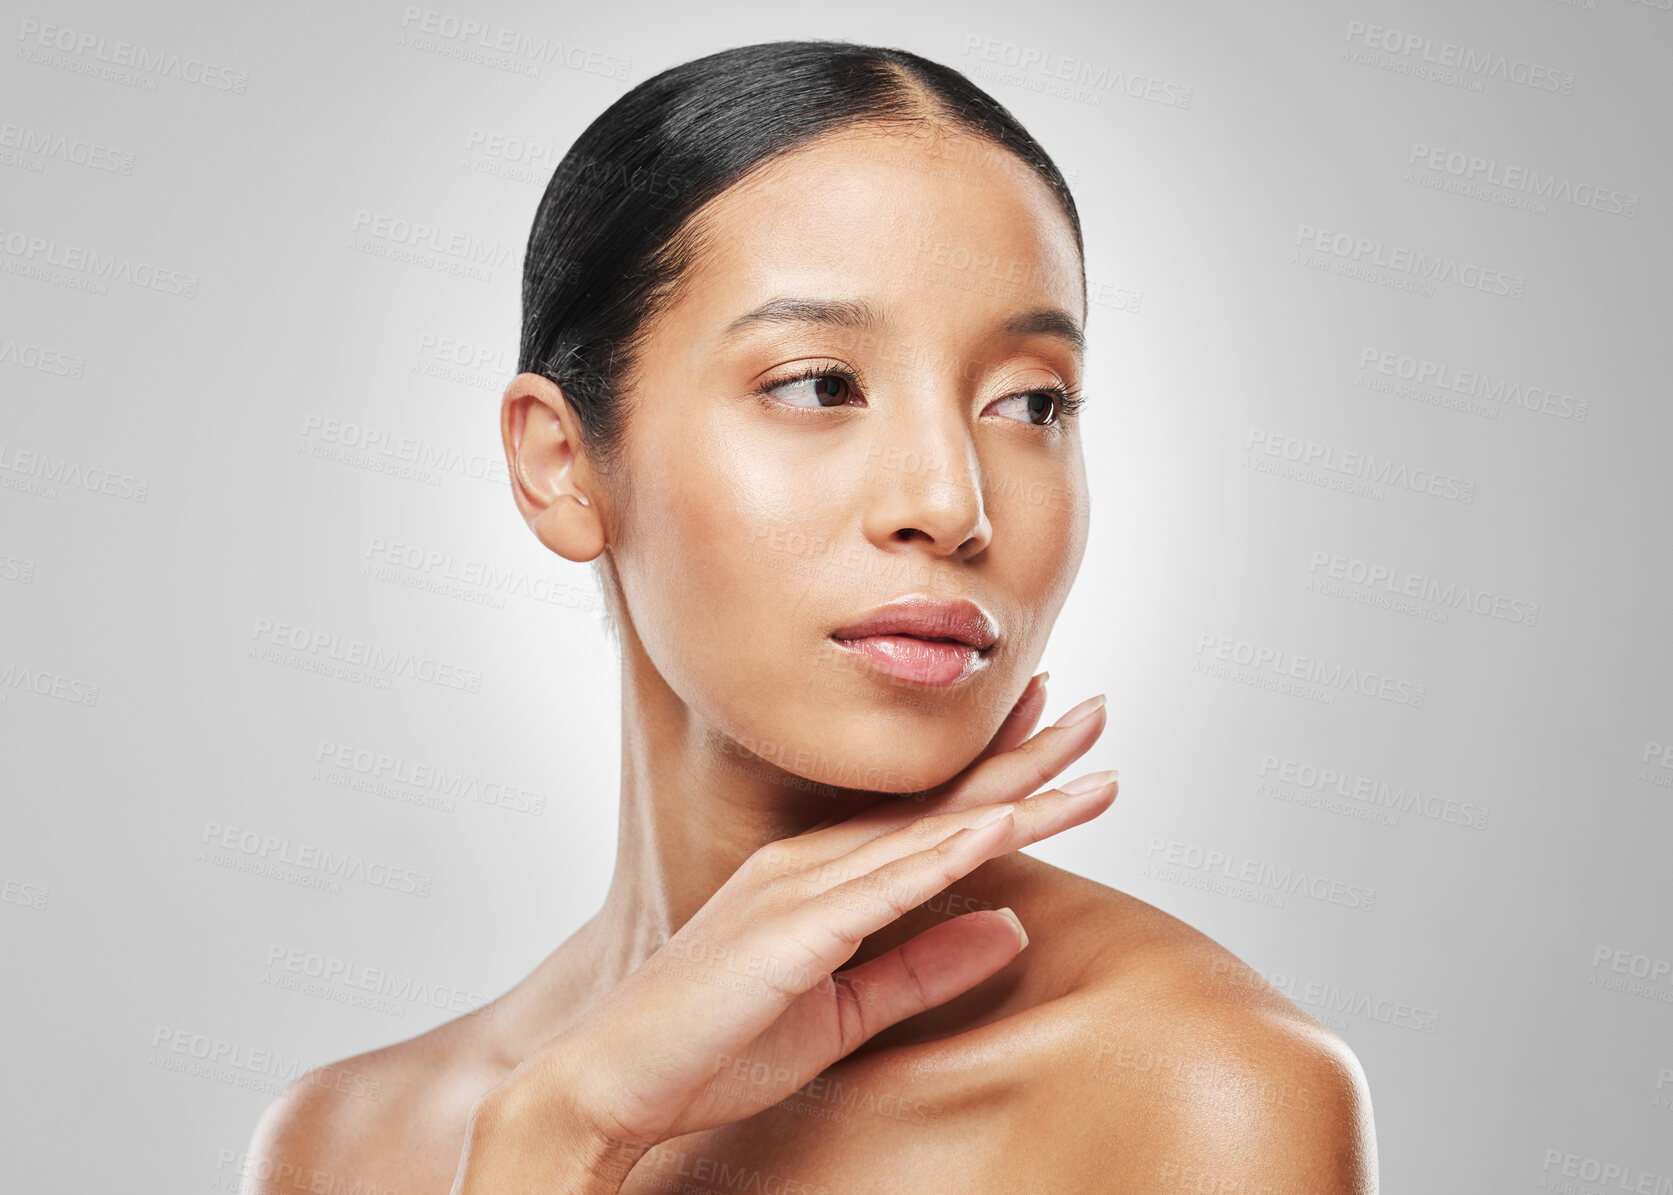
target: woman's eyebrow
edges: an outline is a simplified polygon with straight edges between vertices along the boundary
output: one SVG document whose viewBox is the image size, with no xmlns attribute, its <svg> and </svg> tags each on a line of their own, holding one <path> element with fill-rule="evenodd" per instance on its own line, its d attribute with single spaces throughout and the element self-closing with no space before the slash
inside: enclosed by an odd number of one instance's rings
<svg viewBox="0 0 1673 1195">
<path fill-rule="evenodd" d="M 778 298 L 770 301 L 736 319 L 724 329 L 719 338 L 723 342 L 732 338 L 751 326 L 762 324 L 811 323 L 835 326 L 869 328 L 880 322 L 877 312 L 863 300 L 833 300 L 802 298 Z"/>
<path fill-rule="evenodd" d="M 820 324 L 839 327 L 870 328 L 882 322 L 876 310 L 864 300 L 841 300 L 787 297 L 772 300 L 732 321 L 720 334 L 719 341 L 724 342 L 759 324 Z M 1064 340 L 1078 353 L 1084 353 L 1085 337 L 1076 320 L 1060 308 L 1044 308 L 1013 314 L 1001 324 L 1000 331 L 1008 336 L 1051 335 Z"/>
<path fill-rule="evenodd" d="M 1041 334 L 1056 336 L 1068 342 L 1077 353 L 1085 353 L 1085 337 L 1078 323 L 1067 313 L 1060 309 L 1052 308 L 1019 313 L 1007 319 L 1002 326 L 1002 331 L 1009 335 L 1018 336 Z"/>
</svg>

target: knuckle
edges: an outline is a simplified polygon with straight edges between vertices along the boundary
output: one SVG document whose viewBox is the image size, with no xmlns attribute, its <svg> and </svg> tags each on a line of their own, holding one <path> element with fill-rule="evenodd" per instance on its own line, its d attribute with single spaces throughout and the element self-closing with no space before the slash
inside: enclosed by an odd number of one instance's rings
<svg viewBox="0 0 1673 1195">
<path fill-rule="evenodd" d="M 1030 778 L 1029 792 L 1032 793 L 1048 783 L 1062 770 L 1063 765 L 1042 750 L 1038 750 L 1029 753 L 1027 757 L 1027 769 L 1025 774 Z"/>
<path fill-rule="evenodd" d="M 879 870 L 860 877 L 838 890 L 838 898 L 844 906 L 862 910 L 869 915 L 875 916 L 879 911 L 898 917 L 905 910 L 898 897 L 899 884 L 891 879 L 886 870 Z M 860 939 L 855 939 L 853 944 L 857 946 Z"/>
<path fill-rule="evenodd" d="M 959 859 L 956 853 L 959 848 L 953 842 L 951 837 L 937 844 L 934 849 L 933 872 L 943 882 L 943 886 L 954 881 L 971 869 L 968 863 Z"/>
<path fill-rule="evenodd" d="M 920 818 L 906 827 L 905 831 L 909 845 L 919 850 L 937 846 L 959 830 L 962 822 L 969 820 L 969 813 L 964 810 Z"/>
<path fill-rule="evenodd" d="M 913 963 L 911 951 L 903 951 L 899 957 L 902 970 L 905 976 L 915 1006 L 926 1009 L 932 1004 L 920 974 Z"/>
<path fill-rule="evenodd" d="M 879 894 L 887 909 L 896 917 L 903 915 L 918 903 L 913 899 L 911 888 L 905 875 L 891 874 L 883 880 Z"/>
<path fill-rule="evenodd" d="M 960 836 L 959 831 L 942 836 L 928 848 L 928 853 L 931 857 L 930 861 L 934 865 L 940 867 L 946 866 L 961 848 L 961 844 L 958 840 Z"/>
<path fill-rule="evenodd" d="M 837 1020 L 837 1032 L 841 1053 L 845 1055 L 855 1049 L 872 1035 L 863 995 L 857 991 L 854 985 L 839 974 L 832 976 L 839 997 L 836 1002 Z"/>
<path fill-rule="evenodd" d="M 784 840 L 774 840 L 765 844 L 753 852 L 746 860 L 742 870 L 747 872 L 751 879 L 762 882 L 780 878 L 800 872 L 799 851 Z"/>
</svg>

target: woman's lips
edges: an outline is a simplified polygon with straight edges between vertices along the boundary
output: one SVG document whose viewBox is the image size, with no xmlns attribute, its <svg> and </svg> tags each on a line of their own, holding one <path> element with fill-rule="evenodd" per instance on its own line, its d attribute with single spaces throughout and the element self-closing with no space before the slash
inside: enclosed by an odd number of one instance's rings
<svg viewBox="0 0 1673 1195">
<path fill-rule="evenodd" d="M 952 684 L 968 676 L 986 663 L 985 656 L 976 648 L 964 643 L 926 639 L 902 634 L 881 634 L 849 639 L 831 639 L 839 648 L 856 654 L 881 670 L 899 679 L 919 684 L 940 686 Z"/>
</svg>

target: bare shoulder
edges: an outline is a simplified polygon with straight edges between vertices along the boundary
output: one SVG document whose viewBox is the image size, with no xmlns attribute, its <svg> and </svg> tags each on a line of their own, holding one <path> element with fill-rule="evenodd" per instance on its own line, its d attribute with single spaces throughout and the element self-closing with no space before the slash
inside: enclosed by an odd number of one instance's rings
<svg viewBox="0 0 1673 1195">
<path fill-rule="evenodd" d="M 1061 1032 L 1051 1056 L 1048 1103 L 1082 1109 L 1078 1150 L 1070 1143 L 1078 1189 L 1112 1191 L 1279 1191 L 1301 1195 L 1373 1195 L 1377 1188 L 1376 1148 L 1369 1088 L 1360 1062 L 1346 1043 L 1296 1006 L 1229 950 L 1181 920 L 1127 894 L 1053 867 L 1050 885 L 1063 925 L 1073 925 L 1080 967 L 1067 994 L 1053 1002 Z"/>
<path fill-rule="evenodd" d="M 412 1039 L 313 1069 L 296 1079 L 267 1107 L 255 1128 L 242 1170 L 241 1195 L 273 1195 L 293 1183 L 301 1190 L 356 1190 L 380 1193 L 448 1189 L 454 1177 L 470 1109 L 500 1075 L 471 1060 L 469 1028 L 456 1020 Z"/>
</svg>

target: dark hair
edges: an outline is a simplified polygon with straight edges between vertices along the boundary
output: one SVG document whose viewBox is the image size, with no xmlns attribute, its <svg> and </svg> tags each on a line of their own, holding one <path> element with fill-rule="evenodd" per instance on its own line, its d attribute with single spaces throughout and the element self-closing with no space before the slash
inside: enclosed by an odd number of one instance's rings
<svg viewBox="0 0 1673 1195">
<path fill-rule="evenodd" d="M 958 71 L 904 50 L 833 41 L 779 41 L 731 48 L 674 66 L 636 85 L 597 117 L 577 139 L 553 174 L 535 215 L 525 255 L 519 372 L 539 373 L 560 384 L 577 415 L 587 451 L 607 473 L 615 461 L 626 416 L 620 395 L 648 324 L 674 292 L 699 246 L 686 222 L 694 212 L 754 168 L 840 128 L 869 123 L 909 125 L 939 121 L 1007 150 L 1051 187 L 1069 219 L 1079 252 L 1085 257 L 1078 212 L 1062 174 L 1037 142 L 1005 108 Z"/>
</svg>

